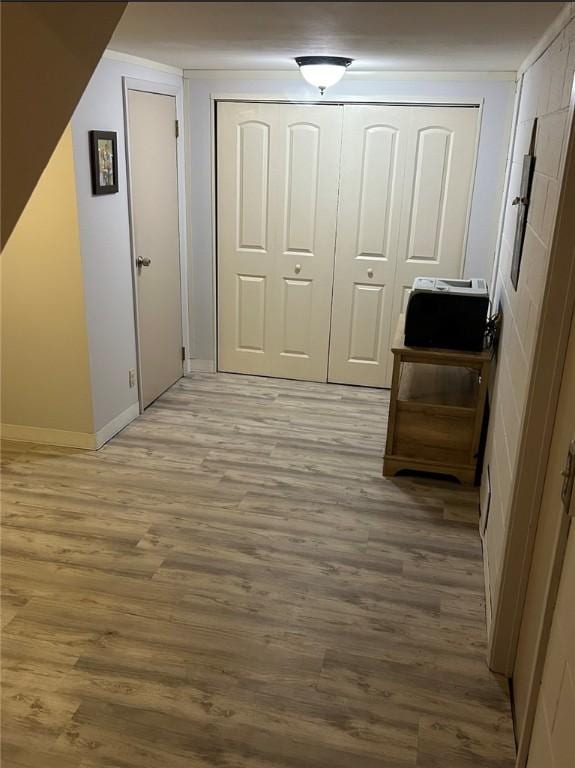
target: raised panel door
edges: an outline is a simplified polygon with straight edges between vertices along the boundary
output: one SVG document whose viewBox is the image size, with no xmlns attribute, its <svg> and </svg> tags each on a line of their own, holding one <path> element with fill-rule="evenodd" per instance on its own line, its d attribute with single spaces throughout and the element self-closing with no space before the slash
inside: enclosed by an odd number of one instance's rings
<svg viewBox="0 0 575 768">
<path fill-rule="evenodd" d="M 278 164 L 275 169 L 275 180 L 281 195 L 281 228 L 284 235 L 277 255 L 274 303 L 276 307 L 274 375 L 307 380 L 326 381 L 327 377 L 338 197 L 342 107 L 329 105 L 291 105 L 280 110 L 278 138 Z"/>
<path fill-rule="evenodd" d="M 219 103 L 218 108 L 218 287 L 219 369 L 229 371 L 319 381 L 326 381 L 336 225 L 342 107 L 331 106 Z"/>
<path fill-rule="evenodd" d="M 391 322 L 393 293 L 398 245 L 409 107 L 351 105 L 344 107 L 340 192 L 331 333 L 329 381 L 374 386 L 385 386 L 387 363 L 392 331 Z"/>
<path fill-rule="evenodd" d="M 274 247 L 273 212 L 277 207 L 277 196 L 270 172 L 273 133 L 277 130 L 278 105 L 219 103 L 218 108 L 218 136 L 217 147 L 218 181 L 217 193 L 218 209 L 218 340 L 219 366 L 221 370 L 246 373 L 263 373 L 271 350 L 270 320 L 273 316 L 270 299 L 274 276 Z"/>
<path fill-rule="evenodd" d="M 394 329 L 400 316 L 405 309 L 410 289 L 416 276 L 456 278 L 461 277 L 464 264 L 468 221 L 474 178 L 478 123 L 478 109 L 471 107 L 410 107 L 407 142 L 405 174 L 402 192 L 402 210 L 395 280 L 393 288 L 391 322 Z M 386 382 L 391 380 L 392 357 L 388 354 Z"/>
</svg>

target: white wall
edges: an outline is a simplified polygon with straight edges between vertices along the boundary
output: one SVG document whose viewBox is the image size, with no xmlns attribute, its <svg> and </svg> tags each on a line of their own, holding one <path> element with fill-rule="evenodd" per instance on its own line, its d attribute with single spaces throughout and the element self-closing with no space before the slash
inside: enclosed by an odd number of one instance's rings
<svg viewBox="0 0 575 768">
<path fill-rule="evenodd" d="M 405 73 L 397 79 L 374 79 L 352 78 L 349 72 L 340 84 L 325 94 L 330 100 L 360 97 L 421 100 L 465 100 L 470 103 L 483 102 L 483 113 L 476 179 L 474 188 L 465 269 L 465 274 L 490 279 L 496 246 L 505 165 L 515 90 L 514 78 L 486 74 L 461 73 L 457 74 L 435 73 L 428 76 L 416 73 Z M 318 99 L 317 90 L 306 84 L 298 73 L 296 79 L 282 78 L 281 73 L 247 74 L 243 77 L 224 73 L 187 71 L 185 75 L 188 109 L 188 148 L 189 162 L 188 195 L 190 232 L 189 251 L 191 255 L 190 282 L 190 335 L 193 358 L 205 361 L 215 361 L 214 315 L 213 254 L 214 224 L 212 216 L 211 94 L 279 96 L 285 99 Z"/>
<path fill-rule="evenodd" d="M 133 412 L 138 401 L 137 388 L 129 388 L 128 370 L 136 367 L 136 352 L 125 152 L 123 89 L 123 77 L 176 86 L 182 85 L 182 76 L 176 73 L 122 60 L 103 58 L 94 73 L 74 113 L 72 121 L 81 248 L 83 265 L 92 390 L 94 431 L 99 431 L 126 412 Z M 92 196 L 89 154 L 89 130 L 117 131 L 118 149 L 119 193 L 110 195 Z"/>
<path fill-rule="evenodd" d="M 504 207 L 504 223 L 496 282 L 495 303 L 503 311 L 503 325 L 497 358 L 496 379 L 492 389 L 491 414 L 485 461 L 491 481 L 491 499 L 484 543 L 485 562 L 491 608 L 496 611 L 499 599 L 501 570 L 509 525 L 510 512 L 517 471 L 517 457 L 523 429 L 528 388 L 530 383 L 536 334 L 540 319 L 561 180 L 561 166 L 567 143 L 568 125 L 568 109 L 575 66 L 575 18 L 558 33 L 523 74 L 516 129 L 509 152 L 512 163 L 509 187 Z M 519 193 L 523 155 L 528 151 L 533 122 L 538 117 L 537 139 L 535 148 L 536 164 L 523 255 L 517 291 L 509 278 L 517 209 L 510 202 Z M 484 488 L 483 499 L 489 497 Z M 487 483 L 487 472 L 482 481 Z"/>
<path fill-rule="evenodd" d="M 137 405 L 137 389 L 129 387 L 128 370 L 136 367 L 136 356 L 125 157 L 124 116 L 122 81 L 124 77 L 178 86 L 183 82 L 177 71 L 146 65 L 122 56 L 102 59 L 73 115 L 72 125 L 76 171 L 78 210 L 84 278 L 92 389 L 94 431 L 98 431 Z M 243 77 L 209 73 L 195 73 L 186 82 L 188 88 L 186 145 L 188 186 L 190 337 L 191 357 L 209 362 L 215 360 L 213 257 L 214 223 L 212 219 L 212 104 L 209 94 L 279 95 L 287 99 L 316 99 L 315 91 L 300 78 L 277 79 L 271 75 Z M 473 196 L 465 273 L 489 278 L 496 244 L 499 208 L 515 85 L 511 78 L 465 73 L 458 75 L 411 75 L 396 79 L 351 79 L 330 91 L 330 98 L 379 98 L 483 102 L 483 112 L 477 172 Z M 120 193 L 106 196 L 92 196 L 87 133 L 93 129 L 117 131 Z"/>
</svg>

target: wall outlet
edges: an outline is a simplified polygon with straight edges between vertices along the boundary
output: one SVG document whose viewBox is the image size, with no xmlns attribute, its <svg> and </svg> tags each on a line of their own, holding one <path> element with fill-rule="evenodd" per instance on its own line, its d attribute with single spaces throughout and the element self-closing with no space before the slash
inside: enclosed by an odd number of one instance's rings
<svg viewBox="0 0 575 768">
<path fill-rule="evenodd" d="M 136 373 L 135 369 L 130 369 L 129 372 L 129 387 L 132 388 L 136 386 Z"/>
</svg>

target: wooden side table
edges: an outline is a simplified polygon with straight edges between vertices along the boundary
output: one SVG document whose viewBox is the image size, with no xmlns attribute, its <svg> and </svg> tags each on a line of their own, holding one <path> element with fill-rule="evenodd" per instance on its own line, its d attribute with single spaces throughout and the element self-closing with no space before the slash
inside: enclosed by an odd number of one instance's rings
<svg viewBox="0 0 575 768">
<path fill-rule="evenodd" d="M 383 468 L 383 474 L 389 476 L 406 469 L 452 475 L 464 484 L 474 484 L 475 479 L 492 350 L 473 352 L 431 348 L 406 347 L 404 341 L 404 316 L 401 315 L 392 347 L 394 362 L 387 436 Z"/>
</svg>

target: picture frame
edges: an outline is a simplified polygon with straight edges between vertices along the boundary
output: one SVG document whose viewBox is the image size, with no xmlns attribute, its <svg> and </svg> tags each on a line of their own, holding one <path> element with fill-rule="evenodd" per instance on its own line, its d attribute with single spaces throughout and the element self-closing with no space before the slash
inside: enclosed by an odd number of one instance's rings
<svg viewBox="0 0 575 768">
<path fill-rule="evenodd" d="M 537 119 L 535 119 L 532 132 L 529 152 L 523 156 L 522 172 L 519 195 L 512 200 L 512 205 L 518 206 L 510 275 L 511 282 L 516 292 L 518 288 L 519 276 L 528 219 L 529 207 L 536 161 L 535 154 L 535 148 L 537 125 Z"/>
<path fill-rule="evenodd" d="M 92 189 L 93 196 L 118 193 L 118 168 L 117 145 L 117 133 L 112 131 L 91 130 L 89 134 Z"/>
</svg>

